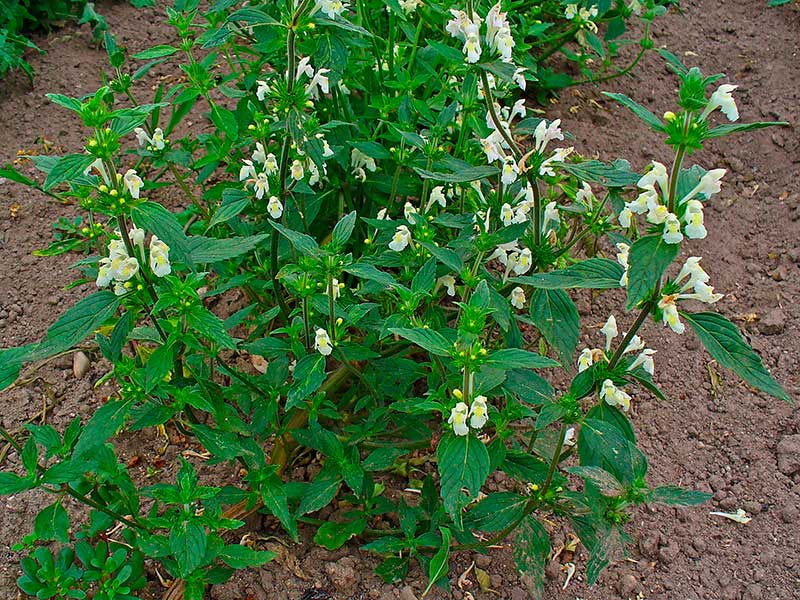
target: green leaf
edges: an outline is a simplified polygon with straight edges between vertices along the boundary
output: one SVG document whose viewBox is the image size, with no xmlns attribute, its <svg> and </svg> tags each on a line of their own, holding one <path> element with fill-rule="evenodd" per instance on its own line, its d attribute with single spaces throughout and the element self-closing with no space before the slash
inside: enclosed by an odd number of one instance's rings
<svg viewBox="0 0 800 600">
<path fill-rule="evenodd" d="M 406 328 L 390 328 L 389 331 L 402 337 L 421 347 L 432 354 L 440 356 L 449 356 L 452 348 L 452 344 L 448 342 L 446 338 L 434 330 L 421 328 L 412 329 Z"/>
<path fill-rule="evenodd" d="M 530 370 L 512 370 L 507 372 L 505 381 L 503 388 L 514 395 L 522 402 L 533 405 L 539 405 L 554 398 L 554 391 L 552 385 L 545 379 Z"/>
<path fill-rule="evenodd" d="M 342 523 L 329 521 L 320 526 L 314 537 L 314 542 L 330 550 L 335 550 L 339 548 L 352 538 L 362 533 L 366 528 L 367 523 L 366 519 L 362 517 L 353 521 Z"/>
<path fill-rule="evenodd" d="M 259 485 L 259 492 L 262 500 L 269 511 L 279 520 L 286 531 L 291 535 L 294 540 L 298 540 L 297 522 L 291 514 L 288 505 L 287 495 L 285 491 L 280 477 L 273 473 L 264 481 Z"/>
<path fill-rule="evenodd" d="M 450 530 L 446 527 L 439 527 L 442 537 L 442 542 L 440 548 L 432 558 L 428 568 L 428 584 L 422 595 L 423 599 L 428 594 L 434 584 L 440 579 L 447 576 L 449 569 L 450 544 L 451 536 Z"/>
<path fill-rule="evenodd" d="M 48 173 L 43 188 L 48 191 L 61 183 L 71 181 L 81 175 L 96 159 L 94 156 L 85 154 L 70 154 L 57 159 L 56 163 Z"/>
<path fill-rule="evenodd" d="M 256 551 L 246 546 L 235 544 L 231 544 L 223 547 L 219 554 L 220 560 L 230 567 L 236 569 L 242 569 L 264 565 L 274 559 L 277 555 L 273 552 L 267 551 Z"/>
<path fill-rule="evenodd" d="M 306 356 L 298 361 L 295 367 L 293 376 L 294 382 L 287 394 L 287 402 L 286 406 L 287 410 L 295 407 L 299 405 L 304 401 L 321 386 L 325 379 L 325 371 L 326 361 L 324 356 L 318 353 L 314 353 Z"/>
<path fill-rule="evenodd" d="M 567 293 L 559 289 L 536 289 L 531 297 L 530 306 L 530 315 L 534 324 L 544 337 L 548 344 L 556 349 L 563 364 L 572 365 L 580 334 L 580 318 L 576 306 Z"/>
<path fill-rule="evenodd" d="M 496 532 L 501 531 L 522 517 L 525 511 L 529 498 L 512 492 L 499 492 L 490 494 L 471 508 L 464 518 L 464 525 L 470 529 L 487 532 Z"/>
<path fill-rule="evenodd" d="M 132 218 L 137 225 L 154 234 L 169 246 L 172 259 L 193 266 L 188 239 L 175 215 L 159 204 L 154 202 L 143 202 L 132 209 Z"/>
<path fill-rule="evenodd" d="M 22 478 L 12 473 L 4 472 L 0 472 L 0 496 L 15 494 L 32 488 L 35 484 L 34 478 Z"/>
<path fill-rule="evenodd" d="M 559 366 L 559 362 L 532 352 L 516 348 L 505 348 L 490 353 L 487 358 L 486 364 L 496 368 L 509 369 L 522 368 L 533 369 Z"/>
<path fill-rule="evenodd" d="M 596 486 L 602 495 L 610 497 L 617 497 L 623 495 L 626 491 L 625 487 L 619 482 L 615 476 L 599 467 L 593 466 L 575 466 L 566 468 L 565 470 L 578 476 L 590 482 Z"/>
<path fill-rule="evenodd" d="M 233 198 L 228 194 L 223 194 L 224 198 L 226 196 L 232 199 L 223 202 L 215 212 L 207 228 L 208 230 L 218 224 L 226 222 L 240 214 L 250 203 L 250 198 L 242 193 L 242 197 L 237 197 Z M 240 190 L 234 190 L 232 191 L 240 192 Z"/>
<path fill-rule="evenodd" d="M 464 267 L 464 263 L 458 253 L 448 248 L 440 247 L 428 242 L 423 242 L 422 245 L 427 250 L 441 263 L 450 268 L 453 272 L 460 273 Z"/>
<path fill-rule="evenodd" d="M 79 114 L 81 110 L 81 104 L 80 100 L 63 95 L 54 93 L 49 93 L 45 96 L 56 104 L 57 104 Z"/>
<path fill-rule="evenodd" d="M 430 258 L 415 274 L 412 280 L 411 287 L 412 292 L 416 294 L 427 294 L 431 292 L 436 280 L 436 262 L 435 258 Z"/>
<path fill-rule="evenodd" d="M 177 563 L 178 569 L 177 575 L 183 578 L 188 577 L 192 572 L 203 564 L 207 547 L 207 535 L 203 526 L 192 519 L 173 526 L 170 530 L 169 543 L 170 549 Z"/>
<path fill-rule="evenodd" d="M 74 456 L 79 456 L 101 445 L 123 425 L 128 415 L 131 404 L 130 400 L 119 399 L 108 402 L 99 408 L 86 424 L 77 442 L 74 452 Z"/>
<path fill-rule="evenodd" d="M 207 340 L 212 342 L 222 348 L 236 349 L 236 342 L 228 333 L 222 320 L 202 305 L 198 305 L 191 306 L 191 309 L 185 313 L 186 322 L 189 327 L 193 329 Z"/>
<path fill-rule="evenodd" d="M 244 237 L 223 238 L 219 239 L 200 236 L 194 236 L 187 238 L 189 250 L 192 262 L 196 264 L 213 263 L 235 258 L 248 253 L 269 237 L 266 233 Z"/>
<path fill-rule="evenodd" d="M 168 45 L 158 45 L 133 55 L 132 58 L 140 60 L 149 60 L 171 56 L 179 51 L 178 48 Z"/>
<path fill-rule="evenodd" d="M 586 566 L 586 575 L 588 584 L 593 585 L 597 580 L 602 571 L 613 561 L 624 554 L 624 548 L 621 531 L 617 526 L 605 524 L 605 528 L 600 531 L 599 539 L 594 544 L 590 546 L 590 556 Z"/>
<path fill-rule="evenodd" d="M 294 248 L 306 256 L 315 257 L 320 257 L 322 253 L 316 241 L 311 236 L 284 227 L 273 220 L 269 220 L 269 224 L 285 237 L 287 238 Z"/>
<path fill-rule="evenodd" d="M 516 568 L 520 575 L 521 581 L 531 595 L 534 600 L 541 600 L 544 589 L 545 568 L 550 549 L 550 543 L 548 533 L 540 522 L 532 515 L 528 515 L 516 530 L 513 555 Z"/>
<path fill-rule="evenodd" d="M 626 160 L 618 159 L 610 164 L 595 160 L 576 163 L 559 163 L 559 168 L 577 177 L 583 181 L 592 182 L 611 187 L 624 187 L 636 184 L 640 177 L 637 173 L 632 172 Z"/>
<path fill-rule="evenodd" d="M 600 289 L 611 289 L 620 287 L 620 281 L 624 273 L 623 267 L 616 261 L 604 258 L 590 258 L 560 270 L 513 278 L 513 282 L 532 286 L 536 288 L 547 289 L 564 289 L 577 288 Z"/>
<path fill-rule="evenodd" d="M 34 531 L 37 538 L 42 541 L 54 540 L 66 544 L 70 542 L 69 529 L 70 521 L 67 513 L 59 500 L 53 504 L 40 511 L 35 520 L 34 527 Z"/>
<path fill-rule="evenodd" d="M 120 303 L 120 298 L 110 291 L 98 291 L 82 299 L 69 309 L 49 328 L 44 342 L 53 354 L 71 348 L 81 342 L 105 322 L 112 317 Z"/>
<path fill-rule="evenodd" d="M 679 506 L 693 506 L 705 503 L 712 498 L 712 494 L 700 491 L 683 489 L 677 486 L 661 486 L 651 490 L 649 501 L 668 505 Z"/>
<path fill-rule="evenodd" d="M 308 486 L 300 502 L 297 513 L 300 516 L 319 510 L 330 503 L 336 495 L 342 482 L 342 478 L 340 474 L 336 473 L 331 470 L 323 469 L 316 477 L 312 483 Z"/>
<path fill-rule="evenodd" d="M 441 494 L 445 508 L 460 529 L 462 508 L 476 498 L 489 473 L 489 455 L 485 445 L 471 432 L 465 436 L 456 436 L 451 432 L 447 432 L 442 436 L 437 449 L 438 468 L 441 481 Z M 466 488 L 466 495 L 461 491 Z"/>
<path fill-rule="evenodd" d="M 343 270 L 361 279 L 372 281 L 378 283 L 385 287 L 389 287 L 393 288 L 399 285 L 392 275 L 378 269 L 372 264 L 362 262 L 358 262 L 348 266 Z"/>
<path fill-rule="evenodd" d="M 620 429 L 608 422 L 595 419 L 585 419 L 581 427 L 578 443 L 578 451 L 581 465 L 599 467 L 614 475 L 617 479 L 625 485 L 631 485 L 637 479 L 643 479 L 647 471 L 647 460 L 645 456 L 634 443 L 629 440 Z"/>
<path fill-rule="evenodd" d="M 447 183 L 464 183 L 483 179 L 497 175 L 500 171 L 497 167 L 485 165 L 483 166 L 476 166 L 462 169 L 452 173 L 448 173 L 434 172 L 415 167 L 414 169 L 422 178 L 434 180 Z"/>
<path fill-rule="evenodd" d="M 331 244 L 339 248 L 343 248 L 351 236 L 356 222 L 357 216 L 356 211 L 352 211 L 341 218 L 334 227 L 331 238 Z"/>
<path fill-rule="evenodd" d="M 627 303 L 626 307 L 629 311 L 635 307 L 650 294 L 666 270 L 679 254 L 680 244 L 667 244 L 659 234 L 641 237 L 631 247 L 629 253 L 629 279 Z"/>
<path fill-rule="evenodd" d="M 775 380 L 765 368 L 760 358 L 745 341 L 736 326 L 726 318 L 716 313 L 705 312 L 692 314 L 682 312 L 681 316 L 687 321 L 709 353 L 715 359 L 723 366 L 733 371 L 752 386 L 784 401 L 791 402 L 790 398 L 786 392 Z"/>
<path fill-rule="evenodd" d="M 711 139 L 721 137 L 735 133 L 744 132 L 775 126 L 787 126 L 790 124 L 786 122 L 755 122 L 757 123 L 739 124 L 726 124 L 720 125 L 709 130 L 704 138 Z"/>
<path fill-rule="evenodd" d="M 625 95 L 620 93 L 603 92 L 604 95 L 618 102 L 630 110 L 646 124 L 657 132 L 665 132 L 665 127 L 659 118 L 650 111 Z"/>
</svg>

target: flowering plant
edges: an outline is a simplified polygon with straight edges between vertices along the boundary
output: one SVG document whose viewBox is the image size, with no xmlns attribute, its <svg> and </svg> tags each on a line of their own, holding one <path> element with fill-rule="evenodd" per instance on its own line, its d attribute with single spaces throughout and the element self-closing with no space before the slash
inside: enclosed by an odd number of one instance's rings
<svg viewBox="0 0 800 600">
<path fill-rule="evenodd" d="M 687 323 L 717 361 L 762 391 L 789 400 L 732 323 L 717 313 L 682 310 L 688 300 L 712 304 L 719 299 L 697 257 L 688 258 L 674 277 L 669 274 L 681 247 L 706 236 L 703 206 L 720 188 L 725 171 L 683 164 L 707 140 L 772 124 L 739 124 L 731 87 L 663 53 L 680 80 L 678 111 L 659 118 L 625 95 L 609 94 L 662 135 L 675 154 L 670 167 L 654 162 L 640 175 L 625 161 L 583 160 L 565 141 L 559 122 L 532 116 L 521 90 L 527 80 L 525 45 L 501 4 L 450 6 L 390 1 L 386 10 L 328 0 L 234 8 L 218 2 L 201 23 L 195 1 L 183 0 L 167 13 L 181 44 L 156 46 L 133 57 L 150 62 L 130 75 L 123 49 L 107 44 L 114 77 L 94 94 L 80 99 L 50 93 L 50 99 L 77 114 L 91 133 L 82 153 L 32 157 L 43 184 L 9 167 L 1 175 L 61 200 L 78 202 L 87 216 L 74 248 L 88 249 L 77 284 L 98 288 L 69 309 L 37 344 L 3 350 L 0 386 L 12 385 L 24 364 L 68 350 L 92 334 L 117 391 L 86 423 L 76 418 L 63 434 L 46 425 L 30 427 L 26 443 L 0 432 L 19 451 L 20 471 L 0 473 L 0 494 L 39 488 L 56 495 L 21 546 L 32 551 L 19 586 L 38 597 L 84 597 L 94 580 L 84 575 L 92 551 L 111 561 L 102 582 L 117 585 L 114 598 L 128 598 L 142 583 L 138 573 L 116 571 L 123 554 L 158 560 L 174 580 L 170 597 L 201 598 L 206 584 L 222 582 L 234 569 L 263 564 L 274 556 L 256 545 L 230 543 L 224 536 L 254 510 L 268 511 L 295 541 L 300 524 L 316 526 L 315 542 L 334 550 L 356 537 L 382 560 L 377 570 L 388 582 L 402 579 L 413 560 L 423 566 L 432 585 L 448 586 L 448 558 L 461 549 L 484 551 L 514 533 L 516 564 L 533 594 L 540 594 L 550 544 L 544 518 L 566 518 L 590 554 L 585 573 L 590 583 L 623 552 L 630 509 L 642 503 L 697 504 L 708 495 L 672 486 L 651 487 L 629 414 L 642 392 L 664 397 L 654 382 L 655 354 L 637 334 L 650 317 L 681 335 Z M 173 425 L 202 449 L 209 461 L 237 463 L 238 484 L 221 488 L 201 485 L 196 465 L 183 460 L 175 482 L 138 487 L 108 441 L 116 432 Z M 603 345 L 578 350 L 581 322 L 569 290 L 624 290 L 626 302 L 602 327 Z M 151 103 L 140 104 L 133 86 L 153 64 L 182 56 L 185 81 L 157 90 Z M 314 454 L 319 467 L 310 481 L 285 480 L 301 449 Z M 178 139 L 179 125 L 192 110 L 205 110 L 208 130 Z M 189 206 L 175 214 L 156 201 L 163 187 L 175 185 Z M 68 527 L 87 544 L 54 558 L 37 541 L 71 542 Z M 92 507 L 89 523 L 71 522 L 63 505 L 67 496 Z M 505 491 L 484 494 L 484 482 L 498 469 L 512 480 Z M 606 10 L 565 4 L 567 20 L 594 18 Z M 337 522 L 310 516 L 333 502 L 345 509 Z M 115 525 L 124 531 L 124 542 L 91 546 Z M 239 304 L 231 314 L 211 310 L 222 295 Z M 561 367 L 570 381 L 555 386 L 543 375 Z M 394 493 L 411 486 L 419 496 Z M 70 247 L 60 238 L 51 252 Z M 385 527 L 369 527 L 380 516 Z"/>
</svg>

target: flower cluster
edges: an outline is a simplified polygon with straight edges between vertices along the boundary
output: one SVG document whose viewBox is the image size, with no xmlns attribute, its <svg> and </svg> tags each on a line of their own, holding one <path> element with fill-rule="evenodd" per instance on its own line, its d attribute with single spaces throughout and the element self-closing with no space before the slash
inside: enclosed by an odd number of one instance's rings
<svg viewBox="0 0 800 600">
<path fill-rule="evenodd" d="M 333 19 L 342 14 L 349 5 L 348 3 L 341 0 L 316 0 L 316 9 L 325 14 L 328 18 Z"/>
<path fill-rule="evenodd" d="M 483 20 L 476 12 L 469 16 L 464 10 L 450 9 L 453 18 L 447 23 L 446 30 L 451 36 L 464 42 L 462 49 L 468 63 L 478 63 L 483 51 L 481 40 L 480 31 Z M 516 44 L 511 32 L 510 26 L 507 18 L 507 13 L 501 12 L 500 1 L 487 12 L 485 41 L 489 49 L 500 57 L 501 61 L 508 63 L 513 62 L 512 51 Z"/>
<path fill-rule="evenodd" d="M 151 137 L 141 126 L 134 129 L 134 131 L 139 145 L 146 148 L 151 151 L 159 151 L 164 150 L 168 141 L 164 136 L 164 132 L 160 127 L 156 127 Z"/>
<path fill-rule="evenodd" d="M 115 294 L 120 295 L 126 294 L 130 287 L 127 283 L 139 272 L 140 266 L 138 256 L 131 256 L 125 243 L 118 237 L 110 241 L 108 246 L 109 256 L 100 259 L 96 285 L 100 288 L 106 287 L 113 282 Z M 154 275 L 161 278 L 171 273 L 171 265 L 169 259 L 169 246 L 153 235 L 149 245 L 149 266 Z M 144 248 L 145 230 L 134 227 L 127 233 L 133 247 L 134 254 L 138 253 L 143 260 L 145 253 Z"/>
<path fill-rule="evenodd" d="M 689 257 L 685 262 L 676 279 L 666 286 L 666 290 L 659 301 L 658 307 L 662 312 L 662 322 L 671 328 L 675 333 L 682 334 L 685 330 L 685 326 L 680 320 L 676 302 L 685 299 L 690 299 L 709 304 L 715 303 L 722 298 L 724 294 L 715 293 L 713 287 L 708 284 L 710 277 L 699 265 L 701 257 Z"/>
<path fill-rule="evenodd" d="M 587 46 L 586 37 L 586 30 L 596 34 L 598 30 L 596 23 L 592 20 L 598 17 L 599 13 L 598 6 L 593 4 L 590 8 L 580 7 L 575 3 L 571 3 L 566 5 L 564 15 L 567 20 L 577 23 L 580 29 L 576 34 L 576 40 L 583 46 Z"/>
<path fill-rule="evenodd" d="M 636 215 L 646 214 L 646 221 L 651 224 L 662 226 L 662 237 L 667 244 L 679 244 L 686 237 L 690 239 L 705 239 L 707 232 L 704 223 L 703 203 L 697 199 L 701 197 L 706 201 L 721 190 L 721 178 L 726 174 L 726 169 L 713 169 L 703 175 L 697 185 L 675 203 L 675 212 L 670 212 L 670 180 L 665 165 L 657 161 L 653 161 L 651 169 L 640 178 L 637 185 L 642 191 L 636 199 L 627 203 L 619 215 L 619 223 L 624 227 L 630 227 Z"/>
<path fill-rule="evenodd" d="M 454 434 L 458 436 L 464 436 L 468 435 L 470 428 L 477 430 L 481 430 L 488 420 L 488 411 L 487 398 L 481 394 L 475 397 L 470 406 L 460 400 L 453 408 L 447 422 L 452 425 Z M 462 398 L 461 390 L 454 390 L 453 395 L 460 399 Z"/>
</svg>

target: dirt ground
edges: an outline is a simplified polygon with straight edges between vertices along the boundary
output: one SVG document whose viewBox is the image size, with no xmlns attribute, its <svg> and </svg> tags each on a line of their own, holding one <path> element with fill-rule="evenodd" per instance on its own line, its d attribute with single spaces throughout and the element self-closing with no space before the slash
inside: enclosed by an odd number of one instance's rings
<svg viewBox="0 0 800 600">
<path fill-rule="evenodd" d="M 713 502 L 693 509 L 644 508 L 637 512 L 630 528 L 635 544 L 628 559 L 611 566 L 592 589 L 583 582 L 586 552 L 576 554 L 577 573 L 565 590 L 565 574 L 554 561 L 548 568 L 547 599 L 784 600 L 800 598 L 800 410 L 754 391 L 714 364 L 690 333 L 678 337 L 651 323 L 642 336 L 659 351 L 655 380 L 670 399 L 668 403 L 637 393 L 631 415 L 650 463 L 652 484 L 676 483 L 714 492 Z M 799 399 L 800 241 L 800 138 L 797 128 L 800 111 L 800 6 L 767 9 L 765 0 L 683 0 L 684 15 L 672 14 L 656 23 L 654 40 L 709 74 L 723 70 L 738 88 L 736 96 L 743 121 L 785 120 L 790 128 L 764 130 L 718 141 L 692 158 L 706 168 L 728 168 L 722 193 L 713 198 L 706 216 L 709 238 L 692 244 L 691 254 L 700 255 L 716 289 L 727 294 L 716 308 L 741 326 L 755 349 L 793 398 Z M 67 268 L 76 257 L 38 258 L 30 253 L 51 241 L 51 224 L 60 216 L 72 217 L 76 212 L 7 182 L 0 184 L 0 348 L 35 341 L 75 297 L 62 289 L 72 278 Z M 36 41 L 48 54 L 31 58 L 37 74 L 33 89 L 19 73 L 0 82 L 0 163 L 11 162 L 18 150 L 40 148 L 43 137 L 64 154 L 82 147 L 84 133 L 73 116 L 44 99 L 46 91 L 80 96 L 100 86 L 106 53 L 93 47 L 87 29 L 66 28 Z M 278 560 L 210 590 L 207 596 L 219 600 L 329 598 L 337 600 L 415 598 L 425 589 L 425 576 L 415 569 L 401 586 L 385 585 L 371 573 L 376 561 L 353 544 L 333 553 L 307 543 L 283 548 Z M 639 171 L 652 159 L 671 160 L 655 135 L 626 111 L 600 96 L 600 90 L 624 91 L 658 114 L 671 109 L 677 81 L 655 55 L 637 67 L 632 78 L 569 91 L 548 112 L 575 136 L 576 150 L 605 159 L 627 157 Z M 71 357 L 60 358 L 40 370 L 32 384 L 0 393 L 2 425 L 13 430 L 42 410 L 42 402 L 58 401 L 47 419 L 59 429 L 75 416 L 95 410 L 110 390 L 92 387 L 104 372 L 104 364 L 94 362 L 83 379 L 74 379 Z M 460 556 L 453 560 L 451 596 L 437 590 L 428 597 L 525 599 L 507 546 L 486 556 Z M 0 499 L 0 597 L 17 598 L 18 558 L 9 547 L 32 528 L 33 517 L 47 499 L 27 495 Z M 133 52 L 170 41 L 171 32 L 156 23 L 161 9 L 136 10 L 126 3 L 99 4 L 119 42 Z M 603 322 L 611 305 L 587 295 L 575 296 L 586 323 Z M 472 575 L 460 590 L 455 580 L 473 561 L 490 574 L 492 592 L 481 592 Z M 134 440 L 121 440 L 122 457 L 148 453 L 159 441 L 146 432 Z M 753 519 L 746 525 L 708 515 L 711 510 L 733 511 L 743 507 Z M 156 71 L 145 80 L 155 86 L 160 75 Z M 272 534 L 272 524 L 265 519 L 264 537 Z M 148 593 L 159 597 L 156 584 Z"/>
</svg>

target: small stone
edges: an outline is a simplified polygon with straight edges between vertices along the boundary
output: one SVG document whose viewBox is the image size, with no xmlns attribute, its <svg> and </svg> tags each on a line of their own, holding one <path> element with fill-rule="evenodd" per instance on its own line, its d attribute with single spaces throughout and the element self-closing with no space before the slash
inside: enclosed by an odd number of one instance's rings
<svg viewBox="0 0 800 600">
<path fill-rule="evenodd" d="M 652 534 L 639 540 L 639 550 L 645 557 L 652 558 L 658 557 L 659 543 L 660 536 L 658 532 Z"/>
<path fill-rule="evenodd" d="M 781 472 L 789 477 L 800 471 L 800 434 L 784 436 L 778 444 L 776 450 L 778 465 Z"/>
<path fill-rule="evenodd" d="M 621 595 L 625 598 L 629 598 L 635 595 L 639 584 L 636 578 L 631 574 L 626 574 L 620 579 L 618 588 Z"/>
<path fill-rule="evenodd" d="M 547 578 L 552 580 L 556 580 L 559 578 L 561 571 L 561 566 L 558 560 L 551 560 L 547 565 L 545 569 L 545 573 Z"/>
<path fill-rule="evenodd" d="M 412 587 L 407 585 L 400 590 L 400 594 L 399 596 L 400 600 L 417 600 L 417 596 L 416 596 Z"/>
<path fill-rule="evenodd" d="M 787 253 L 787 255 L 791 261 L 796 262 L 794 263 L 800 262 L 800 247 L 790 249 Z"/>
<path fill-rule="evenodd" d="M 745 511 L 753 515 L 760 513 L 762 510 L 762 506 L 759 502 L 753 501 L 747 501 L 743 503 L 743 507 Z"/>
<path fill-rule="evenodd" d="M 778 267 L 768 273 L 768 274 L 773 280 L 778 282 L 783 281 L 788 277 L 788 271 L 785 265 L 779 265 Z"/>
<path fill-rule="evenodd" d="M 73 354 L 73 373 L 76 379 L 82 379 L 86 374 L 91 364 L 89 358 L 81 350 Z"/>
<path fill-rule="evenodd" d="M 672 542 L 667 546 L 663 547 L 659 552 L 659 556 L 660 560 L 666 564 L 670 564 L 676 559 L 680 552 L 680 546 L 676 542 Z"/>
<path fill-rule="evenodd" d="M 781 510 L 780 515 L 781 519 L 784 523 L 791 524 L 797 524 L 798 518 L 800 515 L 800 510 L 793 504 L 788 504 Z"/>
<path fill-rule="evenodd" d="M 352 557 L 345 557 L 335 562 L 326 564 L 325 569 L 333 584 L 338 590 L 355 587 L 360 578 L 355 566 L 355 559 Z"/>
<path fill-rule="evenodd" d="M 744 596 L 745 600 L 761 600 L 763 597 L 763 589 L 761 585 L 757 584 L 751 584 L 746 588 Z"/>
<path fill-rule="evenodd" d="M 759 321 L 758 328 L 761 333 L 765 335 L 774 335 L 783 332 L 785 326 L 786 316 L 780 308 L 774 308 Z"/>
<path fill-rule="evenodd" d="M 489 568 L 492 564 L 492 560 L 490 556 L 485 554 L 477 554 L 474 559 L 477 566 L 483 569 Z"/>
<path fill-rule="evenodd" d="M 727 496 L 719 502 L 719 507 L 724 510 L 730 510 L 735 509 L 738 503 L 737 499 L 733 496 Z"/>
</svg>

